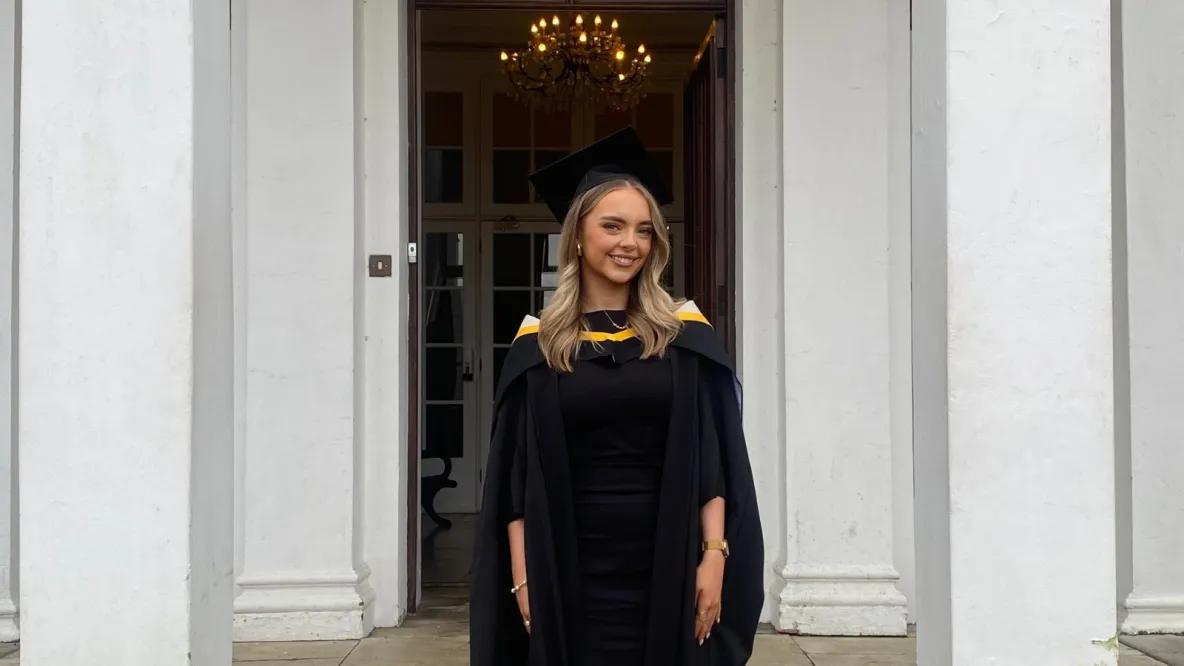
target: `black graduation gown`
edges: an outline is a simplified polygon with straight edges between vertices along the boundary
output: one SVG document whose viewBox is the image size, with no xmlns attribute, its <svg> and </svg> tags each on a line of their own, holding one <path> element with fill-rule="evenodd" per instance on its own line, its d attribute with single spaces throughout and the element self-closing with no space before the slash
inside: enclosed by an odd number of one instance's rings
<svg viewBox="0 0 1184 666">
<path fill-rule="evenodd" d="M 646 666 L 739 666 L 749 659 L 763 601 L 764 548 L 751 470 L 741 424 L 739 387 L 729 360 L 712 329 L 691 303 L 679 310 L 685 326 L 669 351 L 674 390 L 659 500 L 650 609 L 646 634 Z M 559 401 L 558 374 L 547 366 L 537 344 L 537 325 L 528 318 L 506 357 L 498 385 L 492 438 L 486 468 L 483 504 L 476 537 L 470 613 L 470 666 L 602 666 L 581 662 L 580 584 L 571 481 Z M 721 468 L 726 489 L 725 532 L 732 553 L 726 562 L 721 605 L 722 620 L 701 647 L 695 639 L 695 573 L 701 556 L 700 485 Z M 524 503 L 527 566 L 532 619 L 531 634 L 526 633 L 513 595 L 506 525 L 511 516 L 511 494 L 520 494 Z M 525 446 L 525 474 L 513 472 L 515 449 Z"/>
</svg>

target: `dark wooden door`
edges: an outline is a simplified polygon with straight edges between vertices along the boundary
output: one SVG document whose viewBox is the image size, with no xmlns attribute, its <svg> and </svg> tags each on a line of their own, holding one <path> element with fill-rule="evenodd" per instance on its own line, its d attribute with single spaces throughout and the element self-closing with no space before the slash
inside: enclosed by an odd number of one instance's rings
<svg viewBox="0 0 1184 666">
<path fill-rule="evenodd" d="M 730 354 L 734 357 L 735 343 L 735 282 L 733 278 L 734 212 L 731 177 L 731 99 L 729 87 L 727 31 L 724 18 L 718 17 L 696 57 L 696 65 L 689 78 L 684 95 L 684 135 L 686 295 L 694 300 L 717 331 Z"/>
</svg>

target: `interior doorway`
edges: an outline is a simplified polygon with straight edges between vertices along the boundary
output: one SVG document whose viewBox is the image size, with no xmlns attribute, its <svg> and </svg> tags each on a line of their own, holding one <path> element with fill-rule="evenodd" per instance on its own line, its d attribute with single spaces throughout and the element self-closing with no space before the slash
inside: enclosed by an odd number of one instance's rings
<svg viewBox="0 0 1184 666">
<path fill-rule="evenodd" d="M 413 327 L 411 386 L 417 387 L 412 419 L 409 469 L 420 485 L 409 514 L 410 535 L 421 534 L 409 553 L 409 600 L 414 611 L 422 592 L 452 598 L 467 586 L 476 513 L 480 510 L 483 465 L 492 417 L 493 393 L 505 354 L 523 316 L 539 314 L 557 283 L 558 225 L 529 185 L 528 174 L 626 125 L 634 124 L 677 199 L 665 210 L 675 248 L 664 282 L 674 296 L 694 298 L 730 342 L 732 310 L 728 289 L 734 245 L 726 227 L 731 227 L 731 72 L 726 66 L 727 2 L 620 2 L 600 6 L 566 2 L 538 3 L 420 2 L 415 15 L 413 136 L 414 192 L 413 236 L 421 249 L 411 296 L 419 328 Z M 577 14 L 616 19 L 628 44 L 644 43 L 655 60 L 645 98 L 624 112 L 577 104 L 568 109 L 546 111 L 520 102 L 497 64 L 500 50 L 521 47 L 540 18 L 567 22 Z"/>
</svg>

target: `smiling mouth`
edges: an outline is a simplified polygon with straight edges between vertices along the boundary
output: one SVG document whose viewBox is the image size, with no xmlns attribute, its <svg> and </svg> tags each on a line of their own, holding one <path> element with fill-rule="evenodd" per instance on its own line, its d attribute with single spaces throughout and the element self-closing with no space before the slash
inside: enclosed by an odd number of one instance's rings
<svg viewBox="0 0 1184 666">
<path fill-rule="evenodd" d="M 637 259 L 633 257 L 629 257 L 617 255 L 609 255 L 609 257 L 612 261 L 618 265 L 625 267 L 631 266 L 635 263 Z"/>
</svg>

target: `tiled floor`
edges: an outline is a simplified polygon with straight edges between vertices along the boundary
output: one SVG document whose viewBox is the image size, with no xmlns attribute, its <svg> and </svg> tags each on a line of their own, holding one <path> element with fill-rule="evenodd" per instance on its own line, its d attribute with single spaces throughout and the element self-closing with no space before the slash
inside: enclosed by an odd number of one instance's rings
<svg viewBox="0 0 1184 666">
<path fill-rule="evenodd" d="M 464 589 L 458 588 L 439 588 L 427 601 L 428 608 L 397 629 L 380 629 L 363 640 L 292 643 L 269 643 L 237 644 L 234 651 L 236 664 L 243 666 L 465 666 L 468 660 L 467 615 Z M 792 637 L 765 632 L 757 636 L 755 653 L 749 666 L 910 666 L 915 663 L 915 645 L 912 638 L 838 638 Z M 1184 666 L 1184 661 L 1157 661 L 1123 644 L 1120 651 L 1120 666 Z M 1153 640 L 1161 654 L 1184 656 L 1184 637 L 1131 637 Z M 0 659 L 0 666 L 20 666 L 17 654 Z"/>
<path fill-rule="evenodd" d="M 452 530 L 428 532 L 423 545 L 425 596 L 423 610 L 396 629 L 379 629 L 363 640 L 292 643 L 236 644 L 234 651 L 234 663 L 249 666 L 465 666 L 468 661 L 467 587 L 471 553 L 472 517 L 450 516 L 455 522 Z M 758 635 L 750 666 L 910 666 L 916 663 L 914 638 L 842 638 L 790 637 L 767 630 Z M 1120 648 L 1120 666 L 1184 666 L 1184 637 L 1129 637 Z M 19 666 L 18 654 L 6 655 L 5 645 L 0 643 L 0 666 Z M 1158 657 L 1160 661 L 1135 650 L 1133 646 Z M 424 517 L 425 531 L 435 525 Z"/>
</svg>

